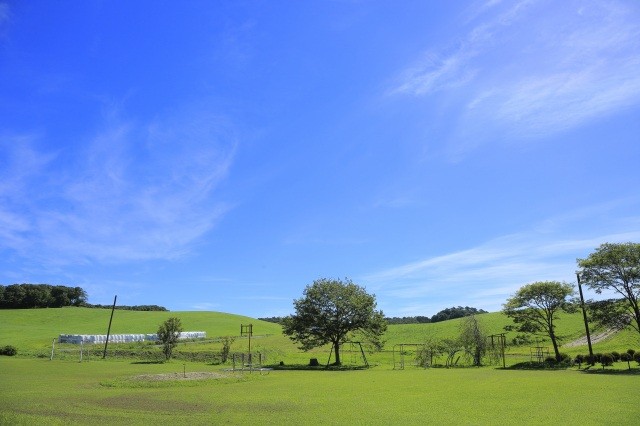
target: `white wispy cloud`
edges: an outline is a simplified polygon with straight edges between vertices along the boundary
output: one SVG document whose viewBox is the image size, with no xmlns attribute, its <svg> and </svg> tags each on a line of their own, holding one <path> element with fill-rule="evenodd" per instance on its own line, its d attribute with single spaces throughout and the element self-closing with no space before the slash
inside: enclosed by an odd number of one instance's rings
<svg viewBox="0 0 640 426">
<path fill-rule="evenodd" d="M 63 151 L 47 152 L 38 146 L 39 138 L 7 138 L 2 145 L 7 156 L 13 159 L 0 173 L 5 178 L 0 186 L 1 245 L 15 253 L 49 263 L 81 263 L 95 260 L 113 262 L 153 259 L 174 259 L 186 254 L 199 239 L 212 228 L 228 207 L 223 201 L 216 199 L 214 191 L 218 183 L 226 177 L 233 160 L 236 143 L 227 123 L 209 115 L 201 115 L 199 119 L 183 118 L 147 125 L 137 125 L 120 121 L 111 122 L 88 141 L 86 149 L 77 150 L 70 154 Z"/>
<path fill-rule="evenodd" d="M 4 23 L 9 20 L 10 14 L 9 7 L 8 3 L 4 2 L 0 2 L 0 26 Z"/>
<path fill-rule="evenodd" d="M 596 228 L 581 225 L 601 221 L 602 213 L 621 204 L 610 203 L 552 218 L 530 230 L 493 239 L 478 246 L 401 265 L 367 275 L 360 280 L 400 312 L 408 314 L 433 313 L 447 306 L 465 304 L 496 311 L 506 299 L 524 284 L 535 281 L 548 280 L 575 281 L 576 259 L 585 257 L 603 242 L 623 242 L 640 240 L 640 215 L 621 216 L 616 220 L 610 220 L 609 228 L 595 232 L 588 230 Z M 626 200 L 623 204 L 637 207 L 639 202 Z M 579 223 L 579 230 L 570 232 L 566 229 Z"/>
<path fill-rule="evenodd" d="M 8 3 L 4 1 L 0 1 L 0 41 L 6 39 L 8 32 L 11 20 L 11 11 Z"/>
<path fill-rule="evenodd" d="M 427 53 L 417 63 L 402 72 L 398 82 L 391 90 L 391 94 L 407 94 L 417 96 L 423 96 L 440 91 L 458 88 L 466 85 L 474 80 L 478 72 L 479 65 L 473 61 L 493 45 L 498 32 L 501 27 L 508 26 L 519 16 L 520 12 L 530 1 L 525 0 L 510 4 L 506 11 L 501 11 L 468 31 L 466 37 L 453 48 L 435 48 Z M 479 15 L 481 11 L 494 7 L 499 3 L 494 1 L 484 5 L 473 15 Z"/>
<path fill-rule="evenodd" d="M 468 138 L 482 139 L 483 131 L 497 139 L 496 135 L 511 136 L 536 136 L 550 134 L 579 126 L 596 118 L 615 113 L 640 102 L 640 8 L 637 2 L 619 1 L 602 2 L 576 0 L 567 2 L 529 1 L 492 3 L 474 15 L 473 25 L 451 53 L 449 48 L 436 46 L 429 49 L 428 59 L 402 72 L 399 80 L 392 89 L 391 93 L 425 97 L 440 92 L 455 94 L 457 101 L 450 113 L 459 117 L 457 140 Z"/>
<path fill-rule="evenodd" d="M 391 94 L 406 93 L 417 95 L 426 95 L 434 92 L 461 87 L 473 79 L 476 72 L 469 63 L 469 59 L 474 55 L 472 53 L 464 51 L 458 51 L 454 53 L 446 56 L 431 53 L 427 54 L 423 60 L 417 65 L 405 71 L 404 72 L 399 85 L 391 90 Z"/>
</svg>

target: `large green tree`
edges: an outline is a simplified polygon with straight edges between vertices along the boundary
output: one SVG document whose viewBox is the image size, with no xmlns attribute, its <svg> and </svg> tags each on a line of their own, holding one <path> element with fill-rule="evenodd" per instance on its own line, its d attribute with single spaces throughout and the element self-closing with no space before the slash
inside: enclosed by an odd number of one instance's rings
<svg viewBox="0 0 640 426">
<path fill-rule="evenodd" d="M 283 319 L 283 332 L 294 341 L 300 343 L 300 348 L 306 350 L 332 343 L 335 351 L 335 365 L 341 365 L 340 348 L 343 343 L 350 340 L 354 333 L 359 333 L 370 343 L 378 348 L 382 347 L 381 337 L 388 328 L 382 311 L 376 310 L 376 303 L 375 296 L 367 293 L 364 288 L 355 284 L 350 280 L 319 279 L 306 287 L 303 293 L 303 297 L 294 301 L 295 314 Z"/>
<path fill-rule="evenodd" d="M 157 333 L 159 341 L 163 344 L 163 352 L 167 361 L 171 358 L 173 349 L 177 344 L 180 334 L 183 330 L 180 319 L 176 317 L 173 317 L 168 319 L 160 325 Z"/>
<path fill-rule="evenodd" d="M 601 311 L 613 323 L 627 322 L 640 334 L 640 309 L 639 305 L 640 291 L 640 244 L 630 242 L 617 244 L 609 243 L 604 243 L 585 259 L 577 259 L 578 264 L 581 269 L 579 273 L 581 280 L 587 284 L 589 288 L 600 294 L 604 291 L 614 291 L 623 297 L 624 303 L 617 305 L 613 302 L 601 306 L 609 308 Z"/>
<path fill-rule="evenodd" d="M 556 281 L 542 281 L 528 284 L 520 288 L 503 306 L 503 312 L 513 320 L 518 331 L 530 333 L 544 333 L 551 339 L 556 359 L 561 360 L 558 344 L 559 338 L 555 331 L 555 323 L 560 312 L 575 312 L 576 306 L 569 300 L 574 294 L 573 285 Z"/>
</svg>

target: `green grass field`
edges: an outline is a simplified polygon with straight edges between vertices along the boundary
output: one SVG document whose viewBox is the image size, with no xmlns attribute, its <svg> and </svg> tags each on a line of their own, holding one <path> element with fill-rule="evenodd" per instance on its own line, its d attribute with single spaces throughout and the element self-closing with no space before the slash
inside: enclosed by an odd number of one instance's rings
<svg viewBox="0 0 640 426">
<path fill-rule="evenodd" d="M 298 369 L 263 372 L 228 372 L 230 365 L 174 360 L 160 364 L 134 356 L 101 358 L 102 346 L 96 344 L 90 357 L 80 362 L 78 345 L 57 345 L 54 360 L 50 361 L 51 341 L 61 333 L 86 334 L 105 334 L 110 311 L 80 308 L 27 310 L 0 310 L 0 346 L 11 345 L 18 347 L 18 357 L 0 357 L 0 424 L 147 424 L 155 422 L 169 422 L 177 424 L 247 424 L 405 424 L 428 423 L 459 424 L 511 424 L 559 422 L 563 424 L 633 424 L 640 415 L 635 395 L 640 375 L 640 368 L 634 362 L 630 371 L 622 361 L 604 370 L 598 365 L 585 372 L 574 367 L 564 370 L 517 370 L 492 367 L 474 368 L 417 368 L 412 366 L 410 353 L 405 370 L 394 369 L 394 346 L 400 343 L 420 343 L 429 338 L 455 337 L 459 331 L 460 319 L 433 324 L 394 325 L 389 327 L 385 352 L 366 355 L 374 368 L 337 371 Z M 267 364 L 304 367 L 312 357 L 324 364 L 329 356 L 329 346 L 304 353 L 281 333 L 278 325 L 236 315 L 212 312 L 147 312 L 115 311 L 112 333 L 153 333 L 160 323 L 171 316 L 180 317 L 186 330 L 207 332 L 209 342 L 202 343 L 180 343 L 175 350 L 186 353 L 219 351 L 220 345 L 214 337 L 239 334 L 241 324 L 254 323 L 252 350 L 268 354 Z M 595 352 L 624 351 L 628 348 L 640 349 L 638 336 L 630 331 L 619 333 L 593 347 Z M 583 335 L 580 315 L 561 317 L 557 330 L 570 341 Z M 478 316 L 488 333 L 499 333 L 509 321 L 501 313 L 491 313 Z M 132 351 L 153 348 L 160 351 L 154 344 L 110 345 Z M 361 361 L 357 352 L 350 353 L 345 346 L 342 359 L 357 366 Z M 248 339 L 238 337 L 231 350 L 241 352 L 248 350 Z M 188 380 L 183 376 L 217 374 L 223 377 Z M 586 346 L 562 350 L 574 354 L 587 352 Z M 148 375 L 169 375 L 170 380 L 149 380 Z M 512 347 L 510 353 L 528 352 L 530 347 Z"/>
<path fill-rule="evenodd" d="M 512 371 L 483 368 L 391 370 L 377 369 L 350 371 L 273 371 L 268 374 L 245 373 L 221 379 L 182 380 L 184 364 L 175 362 L 160 364 L 138 364 L 130 362 L 98 361 L 84 363 L 13 358 L 0 358 L 0 424 L 148 424 L 159 422 L 178 424 L 444 424 L 522 424 L 526 423 L 597 424 L 633 424 L 640 414 L 635 396 L 639 376 L 623 374 L 590 374 L 574 370 L 558 371 Z M 177 379 L 163 382 L 134 380 L 135 375 L 175 373 Z M 214 367 L 201 364 L 186 364 L 187 371 L 216 371 Z"/>
</svg>

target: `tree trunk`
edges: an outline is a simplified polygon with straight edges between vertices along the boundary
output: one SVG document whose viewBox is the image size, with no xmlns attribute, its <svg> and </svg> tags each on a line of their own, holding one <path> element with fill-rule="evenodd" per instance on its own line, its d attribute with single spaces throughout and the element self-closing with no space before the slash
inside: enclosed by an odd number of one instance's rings
<svg viewBox="0 0 640 426">
<path fill-rule="evenodd" d="M 550 336 L 553 346 L 555 354 L 556 361 L 560 362 L 562 358 L 560 353 L 556 339 L 555 333 L 551 332 L 550 335 Z"/>
<path fill-rule="evenodd" d="M 337 365 L 341 365 L 340 356 L 340 350 L 339 352 L 340 347 L 340 343 L 338 342 L 334 342 L 335 354 L 335 358 L 336 360 L 334 364 Z"/>
<path fill-rule="evenodd" d="M 638 327 L 637 331 L 640 333 L 640 310 L 637 304 L 636 302 L 636 304 L 632 306 L 632 307 L 634 311 L 635 320 Z"/>
</svg>

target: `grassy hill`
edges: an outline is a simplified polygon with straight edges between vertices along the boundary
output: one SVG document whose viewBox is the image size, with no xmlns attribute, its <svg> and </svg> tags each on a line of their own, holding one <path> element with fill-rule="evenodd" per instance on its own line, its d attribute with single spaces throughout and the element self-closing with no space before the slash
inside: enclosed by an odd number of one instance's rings
<svg viewBox="0 0 640 426">
<path fill-rule="evenodd" d="M 52 338 L 57 338 L 59 334 L 106 334 L 111 313 L 111 309 L 101 309 L 68 307 L 63 308 L 8 310 L 0 310 L 0 322 L 3 326 L 0 336 L 1 341 L 11 341 L 15 345 L 36 346 L 40 343 L 50 344 Z M 254 323 L 254 334 L 280 334 L 280 325 L 257 320 L 243 316 L 217 312 L 181 312 L 116 310 L 113 317 L 111 334 L 144 333 L 155 333 L 162 322 L 171 317 L 179 317 L 185 331 L 205 331 L 209 337 L 232 335 L 240 335 L 240 325 Z"/>
<path fill-rule="evenodd" d="M 248 339 L 239 337 L 241 324 L 253 323 L 254 337 L 252 341 L 252 350 L 269 354 L 269 362 L 306 363 L 311 358 L 318 358 L 323 364 L 329 356 L 330 347 L 318 348 L 309 352 L 303 352 L 297 349 L 296 345 L 283 335 L 279 325 L 244 316 L 218 312 L 173 312 L 116 310 L 113 318 L 111 334 L 140 333 L 154 333 L 162 322 L 171 316 L 180 318 L 185 331 L 206 331 L 208 338 L 205 343 L 181 343 L 177 349 L 184 352 L 220 351 L 221 343 L 214 341 L 217 336 L 237 336 L 231 351 L 248 351 Z M 0 346 L 12 345 L 18 348 L 20 355 L 33 356 L 45 356 L 50 352 L 52 340 L 57 338 L 59 334 L 106 334 L 111 311 L 107 309 L 73 308 L 9 310 L 0 310 Z M 403 343 L 422 343 L 430 339 L 452 339 L 459 336 L 462 318 L 436 323 L 390 325 L 385 337 L 386 343 L 384 353 L 368 354 L 369 362 L 388 365 L 393 363 L 392 358 L 394 346 Z M 594 344 L 594 352 L 624 351 L 629 348 L 640 350 L 640 339 L 634 331 L 623 331 L 602 342 Z M 566 344 L 585 335 L 581 313 L 570 315 L 561 315 L 557 323 L 557 332 Z M 500 312 L 477 315 L 478 319 L 487 334 L 503 333 L 505 326 L 511 321 Z M 538 342 L 509 348 L 508 352 L 528 354 L 531 346 L 551 346 L 547 339 L 540 335 Z M 587 347 L 583 346 L 560 349 L 570 354 L 587 353 Z M 129 344 L 128 349 L 151 347 L 147 344 Z M 509 344 L 517 332 L 507 332 L 506 337 Z M 78 350 L 73 346 L 66 346 L 70 351 Z M 97 344 L 93 346 L 96 351 L 102 350 Z"/>
<path fill-rule="evenodd" d="M 239 336 L 241 324 L 253 324 L 254 336 L 251 350 L 261 350 L 266 340 L 269 348 L 279 348 L 286 344 L 287 349 L 296 349 L 282 334 L 280 325 L 243 316 L 218 312 L 177 312 L 116 310 L 114 314 L 110 334 L 136 334 L 155 333 L 162 322 L 171 317 L 179 317 L 185 331 L 206 331 L 208 339 L 205 343 L 181 342 L 176 350 L 184 352 L 219 352 L 223 344 L 214 340 L 222 336 Z M 64 308 L 9 310 L 0 310 L 0 346 L 12 345 L 18 348 L 19 355 L 49 357 L 53 340 L 61 334 L 106 334 L 111 310 L 86 308 L 69 307 Z M 157 357 L 161 356 L 159 348 L 150 342 L 117 345 L 110 343 L 109 348 L 130 352 L 154 352 Z M 248 339 L 237 337 L 232 349 L 239 352 L 248 350 Z M 55 343 L 57 348 L 77 352 L 77 345 Z M 90 349 L 97 354 L 103 350 L 103 345 L 87 345 L 86 349 Z"/>
<path fill-rule="evenodd" d="M 391 326 L 388 335 L 388 342 L 393 344 L 410 342 L 417 343 L 423 342 L 427 338 L 434 338 L 438 339 L 453 338 L 460 334 L 463 318 L 434 323 L 422 324 L 410 324 Z M 577 339 L 585 334 L 582 314 L 578 313 L 574 314 L 561 314 L 557 323 L 557 334 L 563 337 L 565 342 L 569 342 Z M 514 332 L 505 332 L 504 327 L 513 323 L 511 320 L 500 312 L 475 315 L 487 335 L 505 333 L 508 342 L 511 342 L 513 338 L 520 333 Z M 543 335 L 537 338 L 542 343 L 547 341 Z"/>
</svg>

